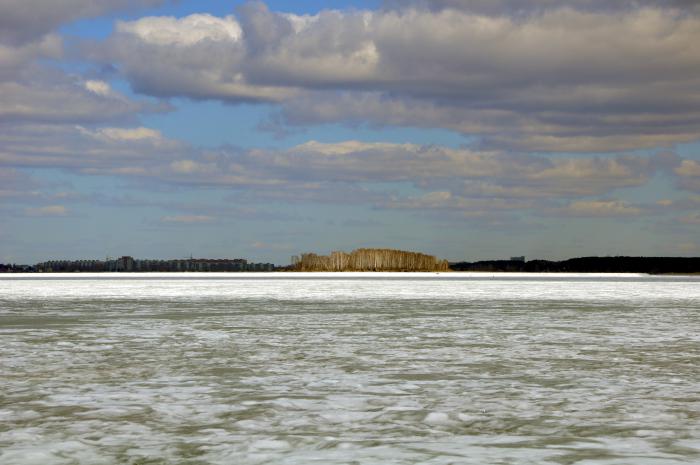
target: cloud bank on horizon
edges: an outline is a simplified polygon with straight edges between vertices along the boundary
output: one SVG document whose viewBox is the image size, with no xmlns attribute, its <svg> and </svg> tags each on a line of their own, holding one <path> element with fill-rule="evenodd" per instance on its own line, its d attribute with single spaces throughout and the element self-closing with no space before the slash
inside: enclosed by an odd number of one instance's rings
<svg viewBox="0 0 700 465">
<path fill-rule="evenodd" d="M 543 0 L 514 1 L 448 0 L 387 1 L 373 9 L 348 0 L 335 10 L 304 10 L 295 3 L 232 2 L 224 14 L 211 2 L 45 0 L 0 2 L 0 212 L 6 219 L 0 227 L 0 262 L 126 253 L 164 257 L 191 254 L 222 256 L 257 254 L 253 258 L 285 263 L 292 252 L 376 246 L 411 248 L 453 259 L 499 258 L 524 254 L 546 258 L 604 254 L 655 255 L 700 255 L 700 53 L 700 8 L 695 1 L 626 1 L 578 0 L 565 3 Z"/>
</svg>

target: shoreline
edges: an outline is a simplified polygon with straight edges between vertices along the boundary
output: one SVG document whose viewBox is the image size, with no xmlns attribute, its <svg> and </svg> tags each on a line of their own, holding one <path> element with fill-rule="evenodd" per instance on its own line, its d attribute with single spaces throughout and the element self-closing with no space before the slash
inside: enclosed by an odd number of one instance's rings
<svg viewBox="0 0 700 465">
<path fill-rule="evenodd" d="M 221 280 L 225 281 L 248 280 L 314 280 L 318 279 L 378 280 L 412 280 L 410 279 L 444 281 L 457 280 L 525 280 L 542 279 L 557 280 L 618 279 L 622 280 L 637 279 L 700 279 L 700 274 L 666 273 L 662 274 L 611 272 L 600 273 L 594 272 L 581 273 L 575 272 L 495 272 L 473 271 L 429 272 L 373 272 L 369 271 L 357 272 L 327 272 L 321 271 L 307 272 L 282 272 L 275 271 L 271 272 L 72 272 L 60 273 L 56 272 L 34 273 L 0 273 L 0 280 L 8 281 L 17 280 L 82 280 L 86 279 L 127 281 L 132 280 Z"/>
<path fill-rule="evenodd" d="M 425 275 L 465 275 L 469 274 L 480 275 L 573 275 L 600 275 L 604 276 L 623 275 L 666 276 L 700 276 L 700 272 L 647 272 L 619 270 L 615 271 L 534 271 L 512 270 L 469 270 L 425 271 L 391 270 L 383 270 L 379 271 L 371 270 L 364 271 L 358 270 L 336 271 L 312 270 L 295 270 L 281 269 L 270 271 L 117 271 L 72 271 L 68 272 L 62 271 L 8 272 L 0 272 L 0 276 L 23 275 L 35 276 L 64 275 L 70 276 L 85 275 L 137 276 L 146 275 L 160 275 L 164 276 L 177 275 L 199 276 L 204 275 L 244 275 L 248 276 L 263 275 L 297 275 L 301 274 L 318 275 L 322 274 L 337 275 L 408 275 L 414 274 Z"/>
</svg>

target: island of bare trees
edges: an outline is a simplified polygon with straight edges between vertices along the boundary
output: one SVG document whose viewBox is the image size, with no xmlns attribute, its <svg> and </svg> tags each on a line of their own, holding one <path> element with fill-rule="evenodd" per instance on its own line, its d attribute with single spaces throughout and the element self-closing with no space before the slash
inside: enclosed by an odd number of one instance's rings
<svg viewBox="0 0 700 465">
<path fill-rule="evenodd" d="M 306 253 L 294 258 L 293 269 L 297 271 L 448 271 L 449 265 L 447 261 L 438 259 L 433 256 L 415 252 L 387 249 L 371 249 L 361 248 L 348 253 L 336 250 L 326 257 L 312 253 Z"/>
</svg>

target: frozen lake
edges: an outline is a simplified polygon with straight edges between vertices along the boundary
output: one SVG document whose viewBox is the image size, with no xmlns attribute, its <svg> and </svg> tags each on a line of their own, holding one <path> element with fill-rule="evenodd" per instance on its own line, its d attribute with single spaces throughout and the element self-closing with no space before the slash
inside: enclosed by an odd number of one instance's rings
<svg viewBox="0 0 700 465">
<path fill-rule="evenodd" d="M 370 273 L 88 274 L 0 275 L 0 465 L 103 464 L 529 464 L 634 465 L 700 463 L 700 277 L 625 275 L 447 273 Z"/>
</svg>

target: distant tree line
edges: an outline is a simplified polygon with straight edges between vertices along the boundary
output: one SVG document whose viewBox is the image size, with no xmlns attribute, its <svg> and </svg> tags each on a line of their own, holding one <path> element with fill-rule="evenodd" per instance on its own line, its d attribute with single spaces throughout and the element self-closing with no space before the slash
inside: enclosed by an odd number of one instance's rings
<svg viewBox="0 0 700 465">
<path fill-rule="evenodd" d="M 0 264 L 0 273 L 39 272 L 43 273 L 52 272 L 187 272 L 223 272 L 260 271 L 273 271 L 277 268 L 271 263 L 250 263 L 245 259 L 201 259 L 147 260 L 135 259 L 129 256 L 123 256 L 115 259 L 97 260 L 51 260 L 32 265 Z"/>
<path fill-rule="evenodd" d="M 354 250 L 350 253 L 336 251 L 327 256 L 318 255 L 314 253 L 306 253 L 298 257 L 293 257 L 292 269 L 298 271 L 448 271 L 448 264 L 447 260 L 440 260 L 433 256 L 420 253 L 389 249 L 363 249 Z"/>
<path fill-rule="evenodd" d="M 502 260 L 450 263 L 450 269 L 456 271 L 522 272 L 548 272 L 607 273 L 645 273 L 652 274 L 675 273 L 700 273 L 700 257 L 637 257 L 617 256 L 615 257 L 588 257 L 574 258 L 562 261 L 533 260 L 529 261 Z"/>
<path fill-rule="evenodd" d="M 270 263 L 250 263 L 245 259 L 197 259 L 151 260 L 135 259 L 130 256 L 123 256 L 117 259 L 99 260 L 55 260 L 38 263 L 35 268 L 40 272 L 226 272 L 249 271 L 273 271 L 275 267 Z"/>
<path fill-rule="evenodd" d="M 30 272 L 34 272 L 35 268 L 30 265 L 8 264 L 4 264 L 0 263 L 0 273 L 15 273 Z"/>
</svg>

